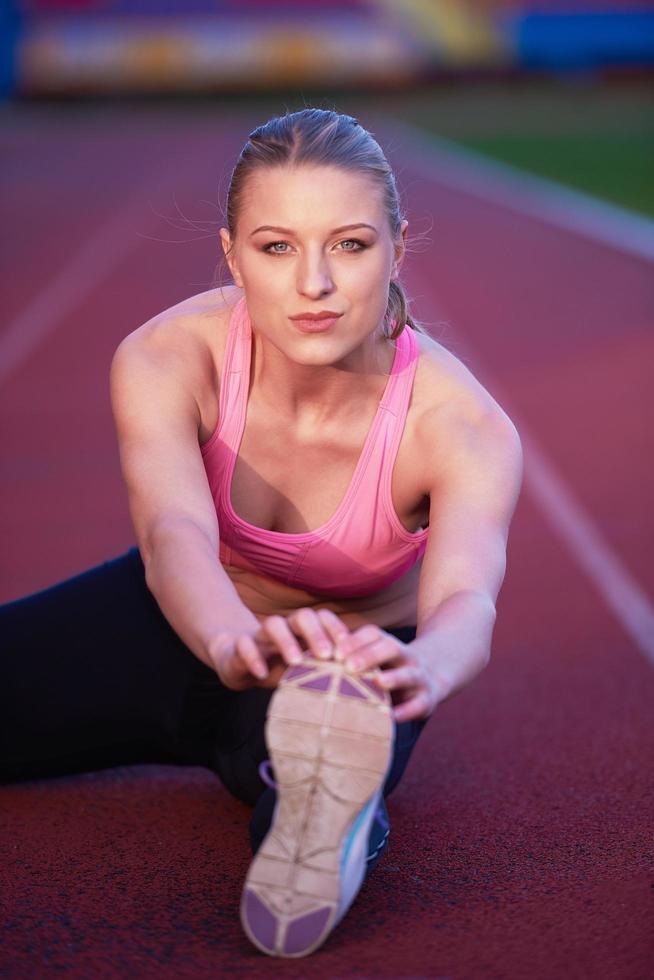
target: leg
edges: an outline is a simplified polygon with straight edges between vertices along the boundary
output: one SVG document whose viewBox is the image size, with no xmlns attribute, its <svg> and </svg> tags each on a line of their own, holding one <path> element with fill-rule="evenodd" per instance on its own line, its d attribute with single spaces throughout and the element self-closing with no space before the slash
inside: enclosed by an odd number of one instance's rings
<svg viewBox="0 0 654 980">
<path fill-rule="evenodd" d="M 241 692 L 232 692 L 233 696 L 225 710 L 219 738 L 214 744 L 212 767 L 232 795 L 251 806 L 255 806 L 266 787 L 259 774 L 259 764 L 269 757 L 263 733 L 269 701 L 275 690 L 262 688 L 254 688 Z"/>
<path fill-rule="evenodd" d="M 210 674 L 220 689 L 219 679 L 190 652 L 167 622 L 146 586 L 143 565 L 136 547 L 126 553 L 46 590 L 0 607 L 0 634 L 4 651 L 0 663 L 0 782 L 46 777 L 140 762 L 176 762 L 196 745 L 192 726 L 187 726 L 190 742 L 179 734 L 189 687 Z M 214 685 L 213 705 L 219 693 Z"/>
</svg>

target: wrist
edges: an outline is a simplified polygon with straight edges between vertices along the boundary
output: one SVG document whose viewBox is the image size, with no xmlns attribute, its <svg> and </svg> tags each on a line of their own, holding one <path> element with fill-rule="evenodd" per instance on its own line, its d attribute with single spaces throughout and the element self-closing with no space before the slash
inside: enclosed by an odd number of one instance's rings
<svg viewBox="0 0 654 980">
<path fill-rule="evenodd" d="M 442 695 L 439 700 L 444 701 L 461 691 L 483 670 L 490 660 L 492 636 L 496 615 L 494 604 L 485 595 L 469 591 L 456 593 L 446 599 L 424 623 L 416 638 L 409 646 L 420 659 Z"/>
<path fill-rule="evenodd" d="M 236 651 L 235 644 L 238 637 L 245 634 L 252 636 L 260 629 L 260 622 L 253 616 L 247 616 L 230 623 L 229 627 L 223 627 L 212 631 L 203 641 L 203 651 L 207 663 L 218 672 Z"/>
</svg>

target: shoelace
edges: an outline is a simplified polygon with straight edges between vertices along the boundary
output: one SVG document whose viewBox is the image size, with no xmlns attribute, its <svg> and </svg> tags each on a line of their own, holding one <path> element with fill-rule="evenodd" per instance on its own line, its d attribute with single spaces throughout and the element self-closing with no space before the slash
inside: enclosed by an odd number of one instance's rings
<svg viewBox="0 0 654 980">
<path fill-rule="evenodd" d="M 376 849 L 370 854 L 366 858 L 367 863 L 373 860 L 384 847 L 389 836 L 389 829 L 387 821 L 380 810 L 377 810 L 376 818 L 381 824 L 385 831 L 381 840 Z M 272 771 L 270 760 L 266 759 L 259 764 L 258 769 L 259 774 L 263 782 L 271 788 L 277 789 L 277 784 L 273 776 L 271 775 Z"/>
</svg>

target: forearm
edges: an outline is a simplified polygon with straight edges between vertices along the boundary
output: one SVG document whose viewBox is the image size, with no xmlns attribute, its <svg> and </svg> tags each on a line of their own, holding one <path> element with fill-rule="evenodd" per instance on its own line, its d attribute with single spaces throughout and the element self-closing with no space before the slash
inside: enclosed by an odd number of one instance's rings
<svg viewBox="0 0 654 980">
<path fill-rule="evenodd" d="M 434 673 L 445 694 L 440 700 L 445 701 L 466 687 L 486 666 L 490 657 L 492 635 L 496 617 L 495 606 L 489 596 L 477 592 L 463 591 L 451 595 L 439 605 L 435 612 L 421 624 L 415 640 L 409 645 L 412 650 L 419 651 L 433 668 Z"/>
<path fill-rule="evenodd" d="M 144 557 L 147 584 L 162 612 L 175 631 L 194 654 L 208 666 L 214 666 L 210 654 L 210 643 L 221 631 L 242 629 L 244 632 L 259 626 L 258 620 L 242 601 L 214 551 L 211 541 L 201 530 L 190 523 L 163 528 L 154 534 Z"/>
</svg>

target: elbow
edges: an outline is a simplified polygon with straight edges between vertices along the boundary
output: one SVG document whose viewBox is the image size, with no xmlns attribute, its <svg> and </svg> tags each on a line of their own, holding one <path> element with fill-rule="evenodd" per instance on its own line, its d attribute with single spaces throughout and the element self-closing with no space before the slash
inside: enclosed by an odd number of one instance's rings
<svg viewBox="0 0 654 980">
<path fill-rule="evenodd" d="M 209 549 L 213 554 L 217 554 L 218 542 L 213 542 L 205 529 L 188 517 L 175 515 L 158 519 L 142 536 L 139 545 L 144 566 L 146 583 L 151 592 L 155 594 L 162 564 L 168 564 L 168 558 L 172 555 L 177 555 L 191 548 L 195 551 Z"/>
<path fill-rule="evenodd" d="M 497 613 L 496 604 L 490 591 L 486 589 L 461 589 L 452 595 L 457 596 L 464 595 L 474 597 L 475 601 L 484 609 L 494 624 L 497 617 Z M 499 592 L 499 588 L 496 590 Z"/>
<path fill-rule="evenodd" d="M 139 546 L 144 567 L 144 574 L 146 585 L 150 592 L 156 596 L 157 592 L 157 573 L 159 565 L 159 551 L 152 537 L 148 536 Z"/>
<path fill-rule="evenodd" d="M 458 589 L 446 598 L 441 605 L 447 605 L 452 609 L 464 616 L 473 617 L 486 625 L 487 630 L 493 631 L 497 616 L 497 607 L 490 590 L 484 588 Z"/>
</svg>

